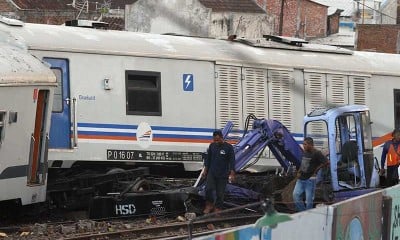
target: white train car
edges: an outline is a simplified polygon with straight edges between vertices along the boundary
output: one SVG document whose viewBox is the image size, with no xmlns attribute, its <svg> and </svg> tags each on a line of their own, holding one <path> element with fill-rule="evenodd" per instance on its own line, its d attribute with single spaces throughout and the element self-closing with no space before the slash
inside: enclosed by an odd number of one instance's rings
<svg viewBox="0 0 400 240">
<path fill-rule="evenodd" d="M 314 108 L 325 105 L 365 104 L 371 107 L 374 137 L 381 137 L 400 124 L 400 55 L 350 51 L 333 47 L 308 44 L 293 46 L 264 39 L 252 41 L 229 41 L 212 39 L 103 30 L 63 26 L 28 24 L 19 27 L 0 23 L 0 31 L 23 44 L 37 57 L 50 63 L 58 81 L 53 107 L 49 157 L 52 167 L 69 167 L 76 162 L 111 162 L 182 164 L 186 170 L 198 170 L 202 165 L 201 153 L 206 150 L 213 130 L 224 126 L 227 120 L 232 120 L 237 128 L 243 129 L 246 116 L 251 112 L 257 116 L 281 120 L 300 142 L 302 136 L 302 120 L 304 115 Z M 276 162 L 266 154 L 258 165 L 277 166 Z M 383 143 L 378 138 L 376 144 Z"/>
<path fill-rule="evenodd" d="M 50 125 L 52 98 L 53 91 L 56 86 L 56 79 L 50 68 L 24 50 L 9 45 L 0 40 L 0 164 L 0 206 L 25 205 L 46 201 L 47 167 L 47 154 Z M 5 209 L 1 208 L 0 215 L 4 214 Z"/>
</svg>

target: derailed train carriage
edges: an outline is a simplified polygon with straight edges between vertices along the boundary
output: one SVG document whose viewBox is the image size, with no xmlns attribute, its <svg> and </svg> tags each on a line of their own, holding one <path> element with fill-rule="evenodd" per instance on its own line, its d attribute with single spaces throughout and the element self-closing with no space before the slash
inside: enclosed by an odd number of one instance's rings
<svg viewBox="0 0 400 240">
<path fill-rule="evenodd" d="M 0 162 L 0 207 L 2 216 L 7 211 L 9 206 L 22 206 L 44 202 L 46 198 L 47 176 L 47 155 L 50 125 L 51 108 L 53 99 L 53 92 L 56 85 L 56 79 L 50 68 L 34 57 L 25 50 L 10 45 L 2 38 L 0 42 Z"/>
<path fill-rule="evenodd" d="M 2 36 L 17 40 L 18 44 L 26 46 L 33 55 L 49 63 L 57 78 L 58 86 L 55 95 L 51 121 L 49 162 L 51 168 L 68 168 L 75 164 L 89 164 L 93 166 L 101 164 L 146 164 L 163 168 L 169 165 L 178 166 L 187 171 L 199 170 L 202 166 L 201 154 L 207 147 L 214 129 L 223 127 L 228 120 L 232 121 L 237 129 L 243 130 L 247 114 L 281 121 L 298 141 L 302 140 L 302 119 L 305 114 L 321 106 L 349 104 L 364 104 L 370 106 L 376 147 L 382 143 L 386 134 L 400 124 L 398 109 L 400 71 L 398 66 L 400 59 L 399 55 L 352 51 L 335 47 L 309 44 L 294 41 L 292 45 L 274 41 L 269 38 L 250 40 L 239 39 L 232 41 L 180 36 L 161 35 L 61 26 L 22 23 L 9 25 L 4 20 L 0 25 Z M 278 166 L 273 156 L 267 151 L 251 169 L 259 171 Z"/>
</svg>

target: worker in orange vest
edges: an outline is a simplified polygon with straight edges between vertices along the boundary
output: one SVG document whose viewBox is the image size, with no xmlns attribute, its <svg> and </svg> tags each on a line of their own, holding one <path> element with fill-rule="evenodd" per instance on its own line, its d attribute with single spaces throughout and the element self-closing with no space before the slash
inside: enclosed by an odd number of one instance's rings
<svg viewBox="0 0 400 240">
<path fill-rule="evenodd" d="M 383 145 L 383 149 L 381 159 L 381 170 L 380 174 L 383 175 L 385 174 L 385 161 L 386 163 L 387 168 L 386 181 L 386 185 L 387 187 L 392 186 L 398 184 L 399 180 L 399 176 L 398 171 L 400 160 L 400 147 L 399 149 L 400 141 L 400 129 L 395 129 L 392 133 L 392 139 L 388 141 Z"/>
</svg>

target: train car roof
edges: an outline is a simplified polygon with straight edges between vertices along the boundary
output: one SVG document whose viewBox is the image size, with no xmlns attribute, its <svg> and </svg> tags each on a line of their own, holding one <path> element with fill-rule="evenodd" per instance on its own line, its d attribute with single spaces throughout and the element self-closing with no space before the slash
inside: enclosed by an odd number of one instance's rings
<svg viewBox="0 0 400 240">
<path fill-rule="evenodd" d="M 7 86 L 14 85 L 56 85 L 56 79 L 53 73 L 50 68 L 45 65 L 26 51 L 16 47 L 11 46 L 5 43 L 0 43 L 0 86 L 7 85 Z"/>
<path fill-rule="evenodd" d="M 296 68 L 313 71 L 331 71 L 335 73 L 350 73 L 365 75 L 377 74 L 390 75 L 400 75 L 398 65 L 400 58 L 399 54 L 388 54 L 364 52 L 353 52 L 335 47 L 323 45 L 305 44 L 301 47 L 294 47 L 281 43 L 264 43 L 265 39 L 257 40 L 259 44 L 246 44 L 241 41 L 232 41 L 202 38 L 153 34 L 133 32 L 94 29 L 53 25 L 31 24 L 27 23 L 20 25 L 15 25 L 0 23 L 0 30 L 18 45 L 25 45 L 32 50 L 87 53 L 96 54 L 135 56 L 161 58 L 184 59 L 203 61 L 211 61 L 223 64 L 256 67 L 275 67 L 292 69 Z"/>
<path fill-rule="evenodd" d="M 369 111 L 369 110 L 368 106 L 364 105 L 343 105 L 341 106 L 334 106 L 326 108 L 316 109 L 314 110 L 309 113 L 304 117 L 305 121 L 318 119 L 320 118 L 325 120 L 329 118 L 338 116 L 348 112 L 360 112 Z"/>
<path fill-rule="evenodd" d="M 336 121 L 337 116 L 352 112 L 360 112 L 369 111 L 368 107 L 364 105 L 342 105 L 344 106 L 339 106 L 328 108 L 316 109 L 307 114 L 303 119 L 303 123 L 305 124 L 311 121 L 319 120 L 330 121 Z"/>
</svg>

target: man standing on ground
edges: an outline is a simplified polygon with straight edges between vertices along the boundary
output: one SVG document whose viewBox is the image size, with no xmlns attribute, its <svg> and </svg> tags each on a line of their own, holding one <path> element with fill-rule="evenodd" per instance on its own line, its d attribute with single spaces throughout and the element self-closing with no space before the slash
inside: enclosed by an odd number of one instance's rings
<svg viewBox="0 0 400 240">
<path fill-rule="evenodd" d="M 386 142 L 385 143 L 383 147 L 381 158 L 381 166 L 380 175 L 384 175 L 385 173 L 385 160 L 387 165 L 386 186 L 389 187 L 398 184 L 399 180 L 398 170 L 400 161 L 400 151 L 399 147 L 400 143 L 400 131 L 399 129 L 395 129 L 392 133 L 392 139 Z"/>
<path fill-rule="evenodd" d="M 303 148 L 304 150 L 300 168 L 298 171 L 296 184 L 293 193 L 293 197 L 295 205 L 297 211 L 303 211 L 307 209 L 312 209 L 313 205 L 316 183 L 316 175 L 319 169 L 324 166 L 329 164 L 329 162 L 322 152 L 314 148 L 314 143 L 312 137 L 305 137 L 303 144 Z M 306 196 L 306 202 L 304 205 L 303 196 L 304 191 Z"/>
<path fill-rule="evenodd" d="M 235 175 L 234 169 L 235 157 L 234 150 L 232 145 L 224 141 L 222 133 L 219 129 L 213 132 L 213 143 L 210 144 L 207 153 L 207 157 L 204 162 L 203 177 L 206 177 L 206 192 L 205 196 L 206 200 L 206 205 L 203 213 L 207 214 L 213 211 L 217 212 L 221 210 L 223 206 L 224 196 L 225 190 L 228 180 L 233 182 Z M 216 198 L 214 202 L 214 190 L 216 193 Z"/>
</svg>

